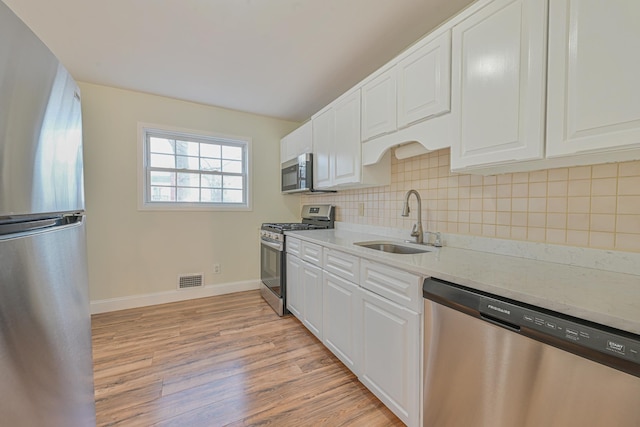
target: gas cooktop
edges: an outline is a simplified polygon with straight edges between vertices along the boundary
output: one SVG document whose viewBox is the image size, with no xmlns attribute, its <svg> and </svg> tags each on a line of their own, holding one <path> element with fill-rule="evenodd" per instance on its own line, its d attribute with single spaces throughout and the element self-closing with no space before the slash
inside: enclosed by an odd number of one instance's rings
<svg viewBox="0 0 640 427">
<path fill-rule="evenodd" d="M 317 229 L 325 229 L 330 227 L 327 225 L 317 225 L 305 223 L 263 223 L 261 229 L 265 230 L 274 231 L 302 230 Z"/>
<path fill-rule="evenodd" d="M 334 206 L 330 205 L 304 205 L 302 209 L 302 223 L 263 223 L 260 229 L 282 234 L 284 231 L 295 230 L 329 229 L 334 228 L 335 214 Z"/>
</svg>

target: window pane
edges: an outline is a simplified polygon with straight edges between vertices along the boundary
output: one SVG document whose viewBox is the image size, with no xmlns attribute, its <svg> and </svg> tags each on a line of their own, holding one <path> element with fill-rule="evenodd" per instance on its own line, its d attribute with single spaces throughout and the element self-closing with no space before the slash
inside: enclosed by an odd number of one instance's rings
<svg viewBox="0 0 640 427">
<path fill-rule="evenodd" d="M 222 156 L 224 159 L 241 160 L 242 160 L 242 147 L 234 146 L 223 146 L 222 149 Z"/>
<path fill-rule="evenodd" d="M 207 203 L 221 203 L 222 201 L 222 190 L 218 189 L 202 189 L 201 192 L 201 201 Z"/>
<path fill-rule="evenodd" d="M 202 179 L 201 186 L 203 187 L 210 188 L 212 187 L 217 188 L 221 188 L 222 186 L 222 176 L 218 175 L 208 175 L 204 174 L 206 175 L 202 175 Z"/>
<path fill-rule="evenodd" d="M 220 158 L 221 156 L 221 147 L 222 146 L 213 144 L 201 143 L 200 146 L 200 151 L 201 149 L 200 155 L 203 157 Z"/>
<path fill-rule="evenodd" d="M 193 157 L 177 156 L 176 159 L 176 168 L 179 169 L 187 169 L 198 170 L 199 168 L 199 160 L 197 157 Z"/>
<path fill-rule="evenodd" d="M 176 182 L 175 183 L 176 176 L 174 172 L 166 172 L 150 171 L 150 181 L 151 185 L 168 186 L 174 186 Z"/>
<path fill-rule="evenodd" d="M 200 190 L 197 188 L 177 188 L 177 202 L 199 202 L 199 196 Z"/>
<path fill-rule="evenodd" d="M 243 187 L 243 177 L 241 176 L 224 176 L 224 189 L 242 189 Z"/>
<path fill-rule="evenodd" d="M 151 187 L 150 196 L 150 200 L 154 202 L 175 202 L 175 188 L 171 187 Z"/>
<path fill-rule="evenodd" d="M 243 172 L 242 167 L 242 162 L 240 161 L 224 160 L 222 164 L 222 172 L 231 173 L 241 173 Z"/>
<path fill-rule="evenodd" d="M 242 203 L 243 201 L 243 191 L 241 190 L 225 190 L 227 189 L 223 190 L 223 202 L 226 203 Z"/>
<path fill-rule="evenodd" d="M 154 153 L 173 154 L 175 153 L 175 140 L 170 140 L 163 138 L 154 137 L 150 137 L 150 151 Z"/>
<path fill-rule="evenodd" d="M 219 159 L 205 158 L 201 158 L 200 161 L 200 170 L 211 171 L 221 171 L 221 160 Z"/>
<path fill-rule="evenodd" d="M 199 149 L 199 143 L 184 141 L 176 140 L 176 154 L 181 155 L 196 156 L 200 156 Z"/>
<path fill-rule="evenodd" d="M 154 154 L 150 154 L 150 167 L 167 168 L 175 168 L 175 157 L 172 155 Z"/>
<path fill-rule="evenodd" d="M 160 130 L 145 129 L 143 144 L 145 151 L 146 170 L 142 176 L 146 182 L 145 201 L 172 204 L 178 206 L 182 203 L 189 204 L 218 204 L 247 205 L 248 187 L 248 172 L 247 168 L 248 142 L 204 135 L 198 136 L 164 129 Z"/>
<path fill-rule="evenodd" d="M 178 179 L 177 184 L 182 187 L 200 187 L 200 174 L 184 173 L 178 173 L 177 175 Z"/>
</svg>

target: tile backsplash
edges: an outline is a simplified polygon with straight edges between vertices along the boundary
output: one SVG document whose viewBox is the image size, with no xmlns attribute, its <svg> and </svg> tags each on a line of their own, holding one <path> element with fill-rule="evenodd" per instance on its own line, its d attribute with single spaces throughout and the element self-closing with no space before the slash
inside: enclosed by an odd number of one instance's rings
<svg viewBox="0 0 640 427">
<path fill-rule="evenodd" d="M 406 229 L 408 234 L 416 218 L 416 203 L 413 195 L 410 200 L 412 211 L 408 218 L 401 217 L 402 204 L 407 190 L 414 189 L 420 193 L 422 200 L 422 217 L 425 230 L 604 249 L 640 252 L 640 161 L 564 168 L 489 176 L 450 173 L 448 148 L 400 161 L 393 156 L 391 185 L 357 190 L 347 190 L 329 194 L 303 195 L 301 203 L 331 203 L 337 206 L 336 220 L 341 222 Z"/>
</svg>

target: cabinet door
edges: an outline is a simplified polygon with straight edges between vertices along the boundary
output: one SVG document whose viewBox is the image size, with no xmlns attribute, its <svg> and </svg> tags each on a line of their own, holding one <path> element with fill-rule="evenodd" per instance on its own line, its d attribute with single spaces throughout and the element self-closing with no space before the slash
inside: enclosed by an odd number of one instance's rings
<svg viewBox="0 0 640 427">
<path fill-rule="evenodd" d="M 294 131 L 294 141 L 293 145 L 294 157 L 303 154 L 312 152 L 312 124 L 309 120 L 300 127 Z"/>
<path fill-rule="evenodd" d="M 419 422 L 419 414 L 420 392 L 419 388 L 420 368 L 420 348 L 421 336 L 419 328 L 420 315 L 367 291 L 362 290 L 362 359 L 360 379 L 373 393 L 407 425 L 417 426 Z"/>
<path fill-rule="evenodd" d="M 399 62 L 397 66 L 397 84 L 398 88 L 397 125 L 399 129 L 426 118 L 434 116 L 450 111 L 451 77 L 451 32 L 447 31 L 441 36 L 426 44 L 410 55 Z"/>
<path fill-rule="evenodd" d="M 361 305 L 360 300 L 361 296 L 359 287 L 353 283 L 324 271 L 323 276 L 323 342 L 356 376 L 359 372 L 361 317 L 359 313 Z"/>
<path fill-rule="evenodd" d="M 286 301 L 287 309 L 296 317 L 301 321 L 304 319 L 303 315 L 304 289 L 301 280 L 301 260 L 297 257 L 287 253 L 286 274 Z"/>
<path fill-rule="evenodd" d="M 352 92 L 337 102 L 334 107 L 335 119 L 333 169 L 333 181 L 334 185 L 353 183 L 357 183 L 361 181 L 361 149 L 360 126 L 360 109 L 361 111 L 360 89 Z"/>
<path fill-rule="evenodd" d="M 543 0 L 495 0 L 453 28 L 452 41 L 452 131 L 451 168 L 456 169 L 521 160 L 540 159 L 544 154 L 545 97 L 547 9 L 547 2 Z"/>
<path fill-rule="evenodd" d="M 293 159 L 302 154 L 312 152 L 312 124 L 310 120 L 281 139 L 281 163 Z"/>
<path fill-rule="evenodd" d="M 290 160 L 289 155 L 288 147 L 289 147 L 287 136 L 286 136 L 281 139 L 280 146 L 280 163 L 282 163 L 288 160 Z"/>
<path fill-rule="evenodd" d="M 331 158 L 333 154 L 334 138 L 334 112 L 331 107 L 320 113 L 312 119 L 312 132 L 314 160 L 314 188 L 326 188 L 332 185 L 333 166 Z"/>
<path fill-rule="evenodd" d="M 318 339 L 322 340 L 322 305 L 323 301 L 322 290 L 322 272 L 321 268 L 301 260 L 301 274 L 303 286 L 303 323 Z"/>
<path fill-rule="evenodd" d="M 362 142 L 377 136 L 396 131 L 396 70 L 395 67 L 388 70 L 362 87 Z"/>
<path fill-rule="evenodd" d="M 547 153 L 549 157 L 615 148 L 628 148 L 632 145 L 640 146 L 640 85 L 638 81 L 640 74 L 640 2 L 636 0 L 558 0 L 551 2 L 549 20 L 548 130 L 547 137 Z"/>
</svg>

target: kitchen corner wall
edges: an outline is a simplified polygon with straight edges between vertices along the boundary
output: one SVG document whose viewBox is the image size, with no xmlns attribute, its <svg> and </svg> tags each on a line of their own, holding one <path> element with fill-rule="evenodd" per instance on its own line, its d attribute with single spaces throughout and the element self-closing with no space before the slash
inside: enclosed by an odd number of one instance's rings
<svg viewBox="0 0 640 427">
<path fill-rule="evenodd" d="M 331 203 L 337 206 L 336 220 L 343 222 L 405 229 L 408 235 L 416 217 L 416 204 L 413 195 L 410 202 L 413 210 L 408 218 L 400 217 L 405 191 L 414 188 L 421 194 L 423 223 L 427 230 L 480 236 L 634 252 L 640 252 L 640 161 L 556 169 L 489 176 L 450 173 L 449 148 L 403 160 L 392 159 L 392 180 L 389 186 L 343 191 L 332 194 L 302 196 L 301 203 Z M 364 215 L 360 216 L 361 204 L 364 208 Z"/>
<path fill-rule="evenodd" d="M 295 220 L 299 218 L 299 198 L 283 196 L 280 192 L 279 140 L 300 124 L 256 115 L 103 86 L 81 83 L 82 97 L 88 256 L 90 297 L 93 302 L 114 299 L 131 301 L 130 297 L 177 293 L 178 275 L 204 272 L 206 285 L 218 286 L 247 282 L 259 283 L 259 229 L 262 222 Z M 238 212 L 210 211 L 139 211 L 137 185 L 138 155 L 138 122 L 252 138 L 252 158 L 253 210 Z M 197 289 L 180 290 L 180 297 L 189 298 Z M 213 263 L 221 264 L 221 274 L 213 274 Z"/>
</svg>

